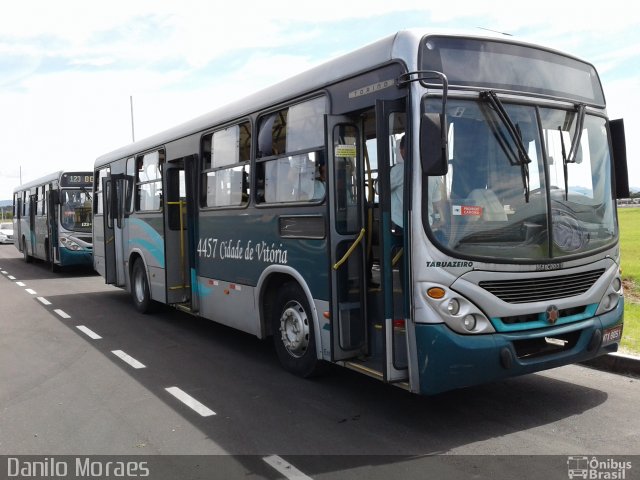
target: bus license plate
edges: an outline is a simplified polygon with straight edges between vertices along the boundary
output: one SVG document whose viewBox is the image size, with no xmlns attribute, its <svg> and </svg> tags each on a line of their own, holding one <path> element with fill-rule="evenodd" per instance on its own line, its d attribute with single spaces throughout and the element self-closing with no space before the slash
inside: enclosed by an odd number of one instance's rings
<svg viewBox="0 0 640 480">
<path fill-rule="evenodd" d="M 605 345 L 615 342 L 620 340 L 622 335 L 622 329 L 623 325 L 617 325 L 617 326 L 604 330 L 602 344 Z"/>
</svg>

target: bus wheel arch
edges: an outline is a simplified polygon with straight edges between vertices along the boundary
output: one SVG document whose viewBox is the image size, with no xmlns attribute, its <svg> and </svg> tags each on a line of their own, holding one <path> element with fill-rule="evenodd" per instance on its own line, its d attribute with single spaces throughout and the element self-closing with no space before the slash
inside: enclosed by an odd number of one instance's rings
<svg viewBox="0 0 640 480">
<path fill-rule="evenodd" d="M 317 324 L 309 295 L 302 286 L 300 282 L 292 276 L 284 273 L 274 273 L 268 277 L 262 290 L 261 300 L 263 321 L 263 332 L 271 334 L 278 357 L 283 367 L 288 371 L 302 377 L 311 377 L 320 371 L 322 362 L 318 357 L 317 338 Z"/>
</svg>

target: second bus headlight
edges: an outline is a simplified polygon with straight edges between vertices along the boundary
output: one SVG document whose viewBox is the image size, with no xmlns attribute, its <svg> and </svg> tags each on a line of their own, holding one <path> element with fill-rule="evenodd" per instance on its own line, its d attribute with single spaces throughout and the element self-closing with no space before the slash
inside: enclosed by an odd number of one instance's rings
<svg viewBox="0 0 640 480">
<path fill-rule="evenodd" d="M 59 240 L 60 246 L 68 249 L 73 251 L 77 251 L 82 249 L 82 247 L 74 241 L 66 237 L 60 237 Z"/>
</svg>

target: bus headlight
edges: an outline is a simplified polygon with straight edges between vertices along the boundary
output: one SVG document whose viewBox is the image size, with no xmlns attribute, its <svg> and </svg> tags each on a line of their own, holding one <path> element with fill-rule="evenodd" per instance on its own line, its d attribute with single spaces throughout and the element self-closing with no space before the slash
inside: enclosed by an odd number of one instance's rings
<svg viewBox="0 0 640 480">
<path fill-rule="evenodd" d="M 595 315 L 603 314 L 616 308 L 623 294 L 621 277 L 616 276 L 611 282 L 601 300 Z"/>
<path fill-rule="evenodd" d="M 60 236 L 59 241 L 61 247 L 66 248 L 73 251 L 77 251 L 82 249 L 82 248 L 79 244 L 72 240 L 66 237 L 61 237 Z"/>
<path fill-rule="evenodd" d="M 460 309 L 460 305 L 458 301 L 454 298 L 449 301 L 447 308 L 448 312 L 452 315 L 456 315 L 458 314 Z"/>
<path fill-rule="evenodd" d="M 443 321 L 452 330 L 458 333 L 465 334 L 474 334 L 495 332 L 493 325 L 479 307 L 463 296 L 442 285 L 424 282 L 421 286 L 421 289 L 424 293 L 423 298 L 435 312 L 439 315 L 440 319 L 432 318 L 425 318 L 426 323 L 437 323 Z"/>
<path fill-rule="evenodd" d="M 464 328 L 470 332 L 474 330 L 476 326 L 476 320 L 475 315 L 471 314 L 469 314 L 464 317 L 462 321 Z"/>
<path fill-rule="evenodd" d="M 621 278 L 617 277 L 613 280 L 612 285 L 613 289 L 616 291 L 620 291 L 622 286 Z"/>
</svg>

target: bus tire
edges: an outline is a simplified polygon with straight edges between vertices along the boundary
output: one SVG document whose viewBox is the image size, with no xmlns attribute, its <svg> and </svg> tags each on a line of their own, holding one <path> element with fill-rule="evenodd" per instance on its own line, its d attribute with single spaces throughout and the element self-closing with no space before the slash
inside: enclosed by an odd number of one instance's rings
<svg viewBox="0 0 640 480">
<path fill-rule="evenodd" d="M 144 265 L 141 260 L 136 260 L 133 266 L 132 273 L 132 278 L 131 293 L 134 305 L 139 312 L 144 314 L 152 312 L 154 303 L 150 295 L 150 290 Z"/>
<path fill-rule="evenodd" d="M 25 263 L 31 263 L 33 258 L 28 254 L 27 247 L 27 243 L 25 238 L 23 236 L 22 248 L 23 246 L 23 256 Z"/>
<path fill-rule="evenodd" d="M 283 285 L 277 294 L 272 317 L 273 321 L 273 340 L 278 357 L 283 367 L 288 371 L 296 375 L 307 378 L 319 372 L 320 362 L 317 357 L 313 319 L 312 313 L 306 297 L 298 284 L 290 282 Z"/>
</svg>

